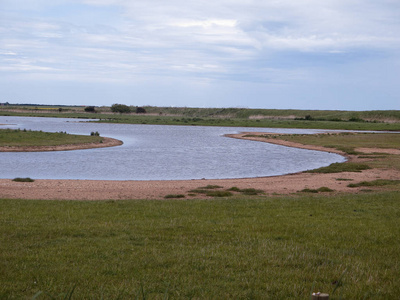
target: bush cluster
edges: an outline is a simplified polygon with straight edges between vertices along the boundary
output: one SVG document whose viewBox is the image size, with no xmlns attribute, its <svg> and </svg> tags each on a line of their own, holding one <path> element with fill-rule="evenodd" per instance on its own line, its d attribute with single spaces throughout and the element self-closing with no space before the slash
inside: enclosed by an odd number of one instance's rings
<svg viewBox="0 0 400 300">
<path fill-rule="evenodd" d="M 130 107 L 126 105 L 122 104 L 116 104 L 118 103 L 111 105 L 111 110 L 112 112 L 125 113 L 130 113 L 131 111 Z"/>
</svg>

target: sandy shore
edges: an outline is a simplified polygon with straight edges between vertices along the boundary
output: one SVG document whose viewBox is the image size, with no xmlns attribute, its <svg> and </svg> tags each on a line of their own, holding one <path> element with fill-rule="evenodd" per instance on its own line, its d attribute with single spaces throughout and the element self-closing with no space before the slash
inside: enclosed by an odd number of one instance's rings
<svg viewBox="0 0 400 300">
<path fill-rule="evenodd" d="M 106 181 L 84 180 L 36 180 L 31 183 L 14 182 L 10 179 L 0 179 L 0 198 L 21 199 L 77 200 L 140 199 L 164 199 L 165 195 L 176 194 L 184 194 L 186 199 L 204 197 L 200 195 L 190 196 L 190 190 L 209 185 L 220 185 L 224 190 L 232 187 L 245 188 L 251 188 L 263 190 L 268 195 L 284 195 L 294 193 L 306 188 L 317 189 L 324 186 L 332 189 L 336 192 L 345 192 L 354 193 L 359 192 L 360 188 L 347 188 L 349 181 L 337 180 L 337 178 L 351 180 L 355 182 L 379 179 L 400 179 L 400 172 L 392 169 L 372 169 L 357 173 L 349 172 L 325 174 L 299 173 L 281 176 L 257 178 L 208 180 L 150 181 Z M 344 153 L 328 148 L 309 146 L 277 140 L 267 140 L 263 138 L 253 137 L 249 139 L 278 144 L 286 146 L 304 148 L 338 153 L 344 155 Z M 353 156 L 347 156 L 349 161 L 366 161 Z M 243 138 L 246 133 L 228 136 L 236 138 Z"/>
</svg>

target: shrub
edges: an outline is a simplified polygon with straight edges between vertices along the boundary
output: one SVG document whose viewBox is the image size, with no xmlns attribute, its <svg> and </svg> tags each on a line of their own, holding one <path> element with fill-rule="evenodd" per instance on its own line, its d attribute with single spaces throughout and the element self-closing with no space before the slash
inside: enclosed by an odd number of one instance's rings
<svg viewBox="0 0 400 300">
<path fill-rule="evenodd" d="M 94 136 L 100 136 L 99 132 L 97 131 L 95 132 L 91 132 L 91 134 L 89 135 Z"/>
<path fill-rule="evenodd" d="M 131 111 L 130 107 L 126 105 L 120 104 L 113 104 L 111 107 L 111 111 L 113 112 L 126 113 L 130 113 Z"/>
<path fill-rule="evenodd" d="M 95 110 L 95 106 L 89 106 L 85 107 L 84 111 L 87 112 L 95 113 L 96 111 Z"/>
<path fill-rule="evenodd" d="M 137 115 L 138 114 L 142 113 L 146 113 L 146 110 L 142 107 L 137 107 L 136 110 Z"/>
</svg>

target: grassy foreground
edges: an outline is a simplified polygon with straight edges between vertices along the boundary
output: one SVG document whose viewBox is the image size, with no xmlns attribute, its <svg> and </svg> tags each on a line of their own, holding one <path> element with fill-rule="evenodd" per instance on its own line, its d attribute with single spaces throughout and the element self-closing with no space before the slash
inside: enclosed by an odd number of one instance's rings
<svg viewBox="0 0 400 300">
<path fill-rule="evenodd" d="M 166 296 L 175 299 L 195 298 L 200 299 L 308 299 L 312 291 L 331 293 L 331 299 L 396 299 L 400 293 L 400 195 L 397 191 L 362 195 L 304 196 L 265 198 L 242 196 L 236 198 L 212 200 L 118 201 L 61 201 L 0 200 L 0 299 L 30 299 L 40 290 L 60 300 L 74 288 L 72 299 L 162 299 Z M 47 294 L 41 294 L 35 299 L 51 299 Z"/>
</svg>

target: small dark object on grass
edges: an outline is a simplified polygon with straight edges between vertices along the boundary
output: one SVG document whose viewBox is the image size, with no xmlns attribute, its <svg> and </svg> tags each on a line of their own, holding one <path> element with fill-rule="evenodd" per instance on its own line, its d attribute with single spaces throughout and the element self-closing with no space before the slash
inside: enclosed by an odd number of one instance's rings
<svg viewBox="0 0 400 300">
<path fill-rule="evenodd" d="M 27 178 L 23 178 L 17 177 L 18 178 L 14 178 L 13 181 L 18 182 L 34 182 L 34 180 L 28 177 Z"/>
</svg>

